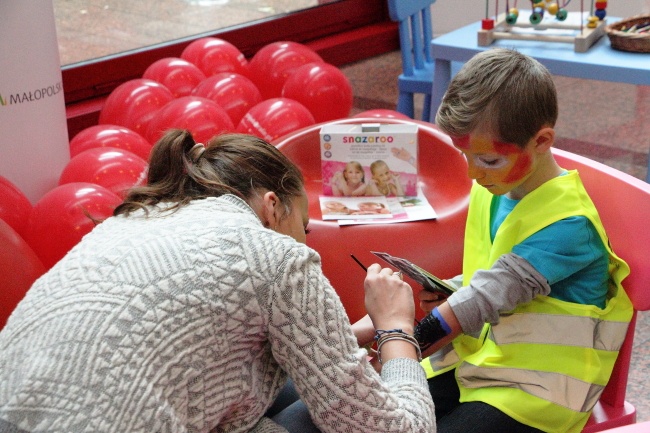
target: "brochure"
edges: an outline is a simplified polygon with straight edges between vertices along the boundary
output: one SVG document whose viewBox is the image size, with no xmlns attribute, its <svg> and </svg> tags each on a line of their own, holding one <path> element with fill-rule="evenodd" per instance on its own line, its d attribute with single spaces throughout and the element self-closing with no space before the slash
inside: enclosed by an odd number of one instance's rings
<svg viewBox="0 0 650 433">
<path fill-rule="evenodd" d="M 446 297 L 457 291 L 456 287 L 452 286 L 429 272 L 405 259 L 393 256 L 387 253 L 370 251 L 376 256 L 382 259 L 396 268 L 423 286 L 424 289 L 444 295 Z"/>
<path fill-rule="evenodd" d="M 369 224 L 387 224 L 432 219 L 436 219 L 437 215 L 434 209 L 429 203 L 422 191 L 422 186 L 418 185 L 418 196 L 394 197 L 390 197 L 386 198 L 392 217 L 379 219 L 339 219 L 338 223 L 342 226 L 348 225 Z"/>
</svg>

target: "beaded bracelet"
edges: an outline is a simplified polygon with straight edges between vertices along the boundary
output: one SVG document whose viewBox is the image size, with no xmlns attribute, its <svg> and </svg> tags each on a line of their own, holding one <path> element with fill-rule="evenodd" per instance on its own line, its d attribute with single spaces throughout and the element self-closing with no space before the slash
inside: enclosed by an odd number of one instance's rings
<svg viewBox="0 0 650 433">
<path fill-rule="evenodd" d="M 382 365 L 381 350 L 381 346 L 385 343 L 389 341 L 395 340 L 399 340 L 406 341 L 413 345 L 416 349 L 417 354 L 418 362 L 422 361 L 420 346 L 417 340 L 412 336 L 404 332 L 400 329 L 401 330 L 396 330 L 384 331 L 380 333 L 376 336 L 377 342 L 377 354 L 378 360 Z"/>
</svg>

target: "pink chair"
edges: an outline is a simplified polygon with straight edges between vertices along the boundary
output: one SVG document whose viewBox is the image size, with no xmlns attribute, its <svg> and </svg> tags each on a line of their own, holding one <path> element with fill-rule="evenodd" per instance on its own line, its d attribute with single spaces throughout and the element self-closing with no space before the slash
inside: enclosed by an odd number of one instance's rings
<svg viewBox="0 0 650 433">
<path fill-rule="evenodd" d="M 646 229 L 650 216 L 650 185 L 627 174 L 584 157 L 554 148 L 555 157 L 563 168 L 578 170 L 587 190 L 595 203 L 608 234 L 614 251 L 630 265 L 631 274 L 622 282 L 634 306 L 635 312 L 624 343 L 621 349 L 611 378 L 583 431 L 587 433 L 597 432 L 621 426 L 636 423 L 636 410 L 625 398 L 636 320 L 636 311 L 650 311 L 650 269 L 647 258 L 650 241 L 650 232 Z"/>
<path fill-rule="evenodd" d="M 306 243 L 321 254 L 324 272 L 337 291 L 352 322 L 365 316 L 363 282 L 366 273 L 349 257 L 351 253 L 367 265 L 381 261 L 369 251 L 382 251 L 408 259 L 442 277 L 451 277 L 459 274 L 462 264 L 462 243 L 471 181 L 466 176 L 466 160 L 452 145 L 448 137 L 427 122 L 390 118 L 372 118 L 342 119 L 331 123 L 408 123 L 418 123 L 419 179 L 424 183 L 424 193 L 438 215 L 436 220 L 380 225 L 339 226 L 336 222 L 322 220 L 318 197 L 322 190 L 322 183 L 319 133 L 322 124 L 308 127 L 278 139 L 274 144 L 300 167 L 306 180 L 306 187 L 310 203 L 310 231 Z M 419 289 L 415 283 L 411 282 L 415 290 Z"/>
</svg>

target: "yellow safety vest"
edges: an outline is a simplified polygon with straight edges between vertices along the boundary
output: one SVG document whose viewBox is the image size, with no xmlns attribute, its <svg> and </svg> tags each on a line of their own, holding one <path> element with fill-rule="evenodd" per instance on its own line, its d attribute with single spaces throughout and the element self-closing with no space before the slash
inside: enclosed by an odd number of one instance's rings
<svg viewBox="0 0 650 433">
<path fill-rule="evenodd" d="M 620 283 L 629 273 L 629 266 L 613 253 L 597 212 L 575 170 L 547 182 L 524 197 L 502 223 L 492 244 L 490 233 L 490 211 L 493 195 L 477 184 L 472 188 L 465 239 L 463 269 L 464 285 L 468 285 L 472 275 L 479 269 L 489 269 L 501 255 L 511 252 L 513 247 L 548 225 L 571 216 L 583 215 L 593 223 L 609 253 L 610 286 L 605 309 L 563 301 L 546 296 L 539 296 L 530 302 L 516 307 L 513 311 L 501 315 L 497 325 L 486 324 L 479 338 L 461 335 L 439 353 L 422 362 L 429 378 L 456 367 L 456 377 L 459 384 L 461 402 L 482 401 L 495 407 L 520 422 L 547 432 L 580 432 L 608 381 L 632 316 L 632 305 Z"/>
</svg>

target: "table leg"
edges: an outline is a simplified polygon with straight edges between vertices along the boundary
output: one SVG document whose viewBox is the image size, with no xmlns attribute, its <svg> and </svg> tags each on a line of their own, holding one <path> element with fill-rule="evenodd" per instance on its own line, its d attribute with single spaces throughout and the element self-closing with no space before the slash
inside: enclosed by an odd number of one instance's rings
<svg viewBox="0 0 650 433">
<path fill-rule="evenodd" d="M 430 122 L 435 123 L 435 115 L 450 82 L 451 76 L 451 61 L 442 59 L 435 59 L 435 65 L 433 82 L 432 87 L 432 93 L 430 115 Z"/>
</svg>

